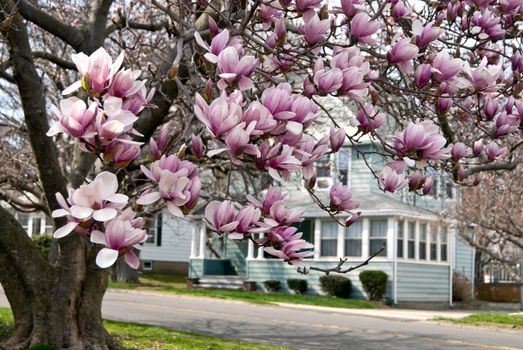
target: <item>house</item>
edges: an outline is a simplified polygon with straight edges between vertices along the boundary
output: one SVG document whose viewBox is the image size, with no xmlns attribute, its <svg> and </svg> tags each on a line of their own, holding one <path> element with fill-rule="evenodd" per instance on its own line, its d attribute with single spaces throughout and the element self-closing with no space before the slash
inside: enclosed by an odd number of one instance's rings
<svg viewBox="0 0 523 350">
<path fill-rule="evenodd" d="M 305 220 L 296 226 L 303 232 L 304 238 L 315 245 L 314 256 L 307 262 L 312 266 L 327 268 L 336 266 L 340 258 L 347 258 L 346 268 L 363 262 L 384 244 L 386 249 L 367 265 L 347 274 L 353 284 L 353 297 L 360 298 L 366 297 L 357 275 L 363 270 L 382 270 L 389 276 L 386 298 L 395 304 L 404 304 L 414 302 L 452 304 L 452 272 L 458 270 L 473 278 L 474 252 L 458 235 L 456 223 L 443 221 L 439 213 L 444 209 L 456 204 L 457 191 L 451 183 L 435 171 L 433 177 L 435 185 L 431 195 L 424 197 L 412 195 L 406 191 L 393 195 L 385 194 L 379 187 L 367 164 L 376 170 L 384 165 L 374 152 L 374 147 L 370 142 L 358 147 L 358 153 L 352 146 L 346 146 L 335 155 L 329 155 L 317 164 L 317 194 L 323 202 L 327 202 L 329 188 L 337 178 L 349 185 L 355 199 L 360 203 L 361 219 L 347 229 L 339 225 L 314 203 L 307 192 L 302 188 L 299 180 L 286 186 L 292 206 L 305 208 Z M 211 233 L 202 221 L 196 221 L 192 239 L 189 272 L 189 277 L 204 287 L 213 287 L 241 286 L 242 281 L 255 282 L 258 289 L 263 289 L 262 281 L 280 279 L 282 287 L 286 288 L 286 279 L 299 278 L 307 279 L 310 293 L 321 294 L 319 279 L 322 273 L 314 271 L 302 276 L 297 274 L 295 266 L 289 265 L 264 253 L 262 248 L 256 248 L 252 242 L 238 242 Z M 362 153 L 367 154 L 366 160 L 362 158 Z"/>
<path fill-rule="evenodd" d="M 178 273 L 187 274 L 189 265 L 189 260 L 192 232 L 195 228 L 194 223 L 188 219 L 183 219 L 172 216 L 165 208 L 153 218 L 150 222 L 147 229 L 149 236 L 140 252 L 141 270 L 145 272 L 164 273 Z"/>
</svg>

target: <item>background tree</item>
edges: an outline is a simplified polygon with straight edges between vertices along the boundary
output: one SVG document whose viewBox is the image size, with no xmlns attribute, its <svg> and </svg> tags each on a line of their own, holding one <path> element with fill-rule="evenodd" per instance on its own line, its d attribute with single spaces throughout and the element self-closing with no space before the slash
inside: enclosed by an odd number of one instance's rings
<svg viewBox="0 0 523 350">
<path fill-rule="evenodd" d="M 46 262 L 9 211 L 0 207 L 0 280 L 12 307 L 15 319 L 15 332 L 3 346 L 8 349 L 20 349 L 36 343 L 50 343 L 62 348 L 95 349 L 117 348 L 101 324 L 101 302 L 107 283 L 107 268 L 119 256 L 133 268 L 138 264 L 133 249 L 136 237 L 117 246 L 109 238 L 121 231 L 143 237 L 143 220 L 165 205 L 178 217 L 195 207 L 198 196 L 206 203 L 205 217 L 212 230 L 233 239 L 251 239 L 274 255 L 307 271 L 303 260 L 311 247 L 290 224 L 301 220 L 302 210 L 287 207 L 284 193 L 275 185 L 260 199 L 261 190 L 288 180 L 293 173 L 302 176 L 313 198 L 341 224 L 349 226 L 358 216 L 348 188 L 336 183 L 326 200 L 314 194 L 315 162 L 328 152 L 336 152 L 347 139 L 361 156 L 368 157 L 357 145 L 367 133 L 387 165 L 372 168 L 382 189 L 392 193 L 406 186 L 419 194 L 430 192 L 429 171 L 435 168 L 450 173 L 457 182 L 473 182 L 472 175 L 489 170 L 515 170 L 517 163 L 514 156 L 521 143 L 522 100 L 521 3 L 513 0 L 412 2 L 342 0 L 340 8 L 319 0 L 273 1 L 164 1 L 116 2 L 101 0 L 87 2 L 2 0 L 0 17 L 2 36 L 0 71 L 2 91 L 2 169 L 0 197 L 14 209 L 43 211 L 55 217 L 55 239 Z M 356 110 L 356 119 L 333 115 L 328 103 L 333 99 Z M 104 200 L 91 204 L 89 190 Z M 346 272 L 341 263 L 328 271 Z M 123 69 L 117 56 L 124 51 Z"/>
</svg>

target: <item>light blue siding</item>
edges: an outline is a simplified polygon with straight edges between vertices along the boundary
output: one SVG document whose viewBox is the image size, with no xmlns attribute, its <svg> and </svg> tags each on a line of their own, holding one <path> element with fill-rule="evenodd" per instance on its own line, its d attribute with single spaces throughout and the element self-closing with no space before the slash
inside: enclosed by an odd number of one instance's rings
<svg viewBox="0 0 523 350">
<path fill-rule="evenodd" d="M 204 264 L 203 263 L 203 259 L 191 259 L 189 263 L 189 278 L 201 278 L 203 275 L 203 268 Z"/>
<path fill-rule="evenodd" d="M 449 301 L 449 271 L 450 269 L 448 265 L 441 265 L 417 263 L 405 263 L 397 262 L 397 299 L 400 304 L 403 301 Z"/>
<path fill-rule="evenodd" d="M 357 151 L 353 149 L 351 153 L 351 162 L 349 178 L 350 182 L 350 188 L 355 191 L 364 192 L 371 190 L 371 183 L 375 181 L 374 177 L 369 170 L 363 157 Z M 367 152 L 371 150 L 370 146 L 358 146 L 358 150 L 362 152 Z M 366 155 L 366 160 L 370 163 L 370 155 Z"/>
<path fill-rule="evenodd" d="M 287 279 L 295 278 L 300 279 L 307 279 L 309 288 L 308 293 L 313 294 L 323 294 L 320 285 L 319 278 L 326 274 L 316 271 L 312 271 L 306 275 L 301 275 L 296 272 L 296 267 L 287 264 L 277 260 L 247 260 L 247 280 L 258 282 L 258 289 L 262 288 L 263 281 L 274 279 L 279 280 L 284 291 L 288 291 L 287 286 Z M 391 278 L 392 264 L 388 262 L 372 262 L 368 265 L 344 275 L 352 280 L 352 293 L 351 298 L 366 298 L 359 279 L 359 273 L 366 270 L 380 270 L 385 272 L 389 277 L 386 294 L 386 298 L 390 298 L 392 294 L 391 291 Z M 321 268 L 330 268 L 336 266 L 337 262 L 313 261 L 310 265 Z M 345 267 L 351 267 L 350 263 Z"/>
<path fill-rule="evenodd" d="M 468 280 L 472 282 L 474 277 L 473 265 L 474 263 L 474 251 L 472 247 L 459 235 L 456 235 L 455 256 L 455 261 L 454 270 L 455 272 L 463 274 Z"/>
</svg>

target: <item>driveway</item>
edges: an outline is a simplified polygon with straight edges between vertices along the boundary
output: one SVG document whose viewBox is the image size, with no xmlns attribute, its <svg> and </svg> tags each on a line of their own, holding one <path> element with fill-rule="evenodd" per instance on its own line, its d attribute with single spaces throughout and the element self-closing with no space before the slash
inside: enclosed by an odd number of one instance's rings
<svg viewBox="0 0 523 350">
<path fill-rule="evenodd" d="M 506 330 L 464 327 L 428 321 L 434 314 L 430 312 L 385 310 L 363 311 L 359 310 L 339 312 L 324 308 L 314 308 L 258 305 L 235 301 L 155 293 L 150 293 L 109 290 L 106 295 L 103 306 L 103 316 L 107 319 L 165 326 L 174 329 L 233 339 L 237 339 L 288 346 L 297 349 L 414 349 L 418 350 L 427 349 L 504 349 L 523 349 L 523 332 Z M 0 290 L 0 306 L 8 306 L 6 299 Z M 458 317 L 463 314 L 438 312 L 435 314 Z"/>
</svg>

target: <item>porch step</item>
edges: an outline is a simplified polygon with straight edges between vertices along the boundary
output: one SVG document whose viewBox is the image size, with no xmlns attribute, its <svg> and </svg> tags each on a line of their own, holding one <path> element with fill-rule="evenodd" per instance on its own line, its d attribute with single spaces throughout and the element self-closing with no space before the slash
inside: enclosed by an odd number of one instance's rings
<svg viewBox="0 0 523 350">
<path fill-rule="evenodd" d="M 205 276 L 200 278 L 197 284 L 193 284 L 195 288 L 204 289 L 218 289 L 239 290 L 243 290 L 243 283 L 245 279 L 243 276 Z"/>
</svg>

